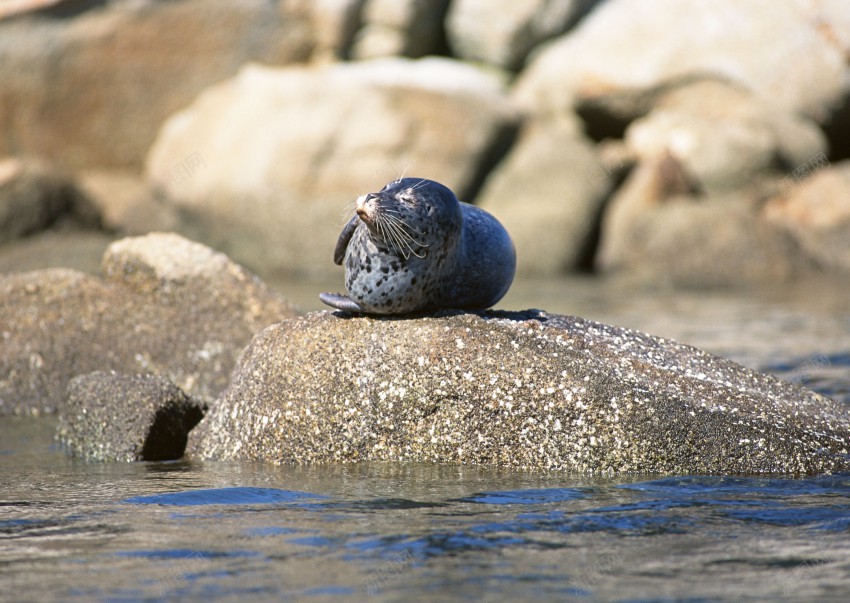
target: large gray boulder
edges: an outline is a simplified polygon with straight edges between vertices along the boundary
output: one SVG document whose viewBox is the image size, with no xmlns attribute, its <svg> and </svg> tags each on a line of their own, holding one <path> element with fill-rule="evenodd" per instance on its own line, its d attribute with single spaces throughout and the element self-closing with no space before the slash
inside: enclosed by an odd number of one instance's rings
<svg viewBox="0 0 850 603">
<path fill-rule="evenodd" d="M 717 473 L 814 473 L 849 470 L 850 414 L 845 407 L 810 391 L 681 344 L 626 329 L 565 316 L 529 311 L 521 313 L 444 313 L 412 319 L 382 319 L 315 313 L 272 326 L 259 333 L 241 356 L 229 388 L 190 436 L 187 453 L 195 458 L 264 460 L 281 463 L 393 460 L 480 464 L 598 472 Z"/>
<path fill-rule="evenodd" d="M 103 279 L 66 269 L 53 269 L 2 276 L 0 282 L 0 414 L 54 412 L 64 399 L 66 384 L 75 376 L 96 371 L 116 371 L 129 374 L 152 373 L 165 376 L 200 403 L 212 402 L 226 385 L 239 352 L 261 328 L 295 314 L 292 307 L 252 275 L 220 253 L 172 234 L 154 234 L 115 242 L 107 250 L 103 259 Z"/>
<path fill-rule="evenodd" d="M 609 0 L 601 4 L 575 28 L 542 50 L 522 73 L 516 88 L 516 98 L 533 111 L 559 111 L 575 105 L 579 99 L 626 89 L 644 89 L 685 76 L 697 74 L 722 77 L 746 87 L 757 96 L 771 99 L 788 111 L 804 113 L 822 124 L 848 94 L 848 68 L 846 57 L 850 48 L 850 12 L 844 2 L 824 3 L 720 0 L 705 2 L 701 0 Z"/>
<path fill-rule="evenodd" d="M 392 59 L 304 68 L 272 68 L 249 64 L 235 78 L 205 91 L 189 108 L 173 116 L 162 129 L 146 163 L 149 181 L 163 193 L 187 219 L 185 233 L 209 244 L 262 273 L 331 273 L 335 268 L 331 260 L 333 246 L 357 195 L 373 192 L 403 175 L 434 179 L 453 189 L 463 201 L 474 192 L 484 171 L 492 164 L 494 152 L 511 132 L 516 118 L 499 78 L 458 62 L 435 58 L 418 60 Z"/>
<path fill-rule="evenodd" d="M 189 431 L 202 419 L 204 408 L 190 399 L 178 388 L 161 376 L 148 374 L 124 375 L 113 372 L 95 372 L 73 378 L 68 385 L 66 399 L 59 412 L 56 437 L 70 455 L 93 461 L 152 461 L 175 460 L 183 456 Z"/>
<path fill-rule="evenodd" d="M 0 79 L 3 83 L 3 97 L 0 103 L 0 154 L 37 154 L 72 168 L 97 167 L 139 168 L 163 120 L 187 104 L 205 87 L 233 75 L 246 60 L 282 64 L 307 60 L 314 45 L 309 16 L 297 3 L 260 0 L 178 0 L 167 2 L 73 2 L 0 21 Z"/>
</svg>

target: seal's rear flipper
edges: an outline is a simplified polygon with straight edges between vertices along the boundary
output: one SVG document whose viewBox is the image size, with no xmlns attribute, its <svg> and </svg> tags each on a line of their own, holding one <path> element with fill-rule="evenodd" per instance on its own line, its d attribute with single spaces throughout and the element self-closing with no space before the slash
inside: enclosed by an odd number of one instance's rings
<svg viewBox="0 0 850 603">
<path fill-rule="evenodd" d="M 358 313 L 364 312 L 363 308 L 346 296 L 344 295 L 332 293 L 320 293 L 319 297 L 322 302 L 330 306 L 342 311 Z"/>
</svg>

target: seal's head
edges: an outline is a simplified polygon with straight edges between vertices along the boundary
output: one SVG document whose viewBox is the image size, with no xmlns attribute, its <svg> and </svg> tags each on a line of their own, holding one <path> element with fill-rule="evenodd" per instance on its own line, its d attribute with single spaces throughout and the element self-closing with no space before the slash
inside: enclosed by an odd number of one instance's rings
<svg viewBox="0 0 850 603">
<path fill-rule="evenodd" d="M 423 258 L 430 253 L 443 252 L 455 245 L 459 237 L 462 219 L 460 205 L 457 199 L 450 189 L 436 182 L 417 178 L 405 178 L 391 182 L 378 192 L 364 195 L 356 200 L 356 215 L 366 226 L 376 246 L 383 251 L 407 260 L 412 256 Z"/>
</svg>

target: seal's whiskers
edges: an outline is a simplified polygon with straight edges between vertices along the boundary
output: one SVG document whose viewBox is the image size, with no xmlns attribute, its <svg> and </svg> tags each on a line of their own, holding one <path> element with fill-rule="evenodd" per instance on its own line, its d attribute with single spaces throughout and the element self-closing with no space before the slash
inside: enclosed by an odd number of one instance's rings
<svg viewBox="0 0 850 603">
<path fill-rule="evenodd" d="M 424 249 L 429 245 L 416 239 L 409 231 L 413 231 L 417 234 L 422 235 L 423 233 L 413 228 L 399 217 L 388 213 L 381 213 L 376 221 L 376 228 L 380 235 L 389 246 L 393 248 L 407 260 L 411 254 L 423 259 L 426 254 Z M 421 253 L 418 253 L 414 246 L 421 248 Z"/>
</svg>

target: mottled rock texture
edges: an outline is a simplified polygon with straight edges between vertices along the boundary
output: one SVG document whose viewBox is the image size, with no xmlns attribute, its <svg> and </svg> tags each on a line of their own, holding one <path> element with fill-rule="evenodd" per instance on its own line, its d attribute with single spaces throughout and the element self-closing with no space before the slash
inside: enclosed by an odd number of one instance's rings
<svg viewBox="0 0 850 603">
<path fill-rule="evenodd" d="M 220 253 L 173 234 L 155 234 L 114 242 L 103 257 L 103 279 L 63 268 L 7 275 L 0 279 L 0 414 L 53 412 L 62 401 L 68 381 L 77 375 L 112 369 L 124 373 L 153 373 L 166 376 L 186 393 L 202 403 L 213 400 L 226 385 L 238 354 L 256 332 L 268 325 L 296 314 L 291 306 L 252 275 Z"/>
<path fill-rule="evenodd" d="M 130 376 L 111 372 L 95 372 L 74 378 L 68 385 L 65 402 L 60 409 L 56 436 L 71 455 L 94 461 L 158 461 L 179 459 L 183 454 L 189 432 L 203 416 L 203 406 L 189 399 L 181 390 L 163 377 L 147 374 Z"/>
<path fill-rule="evenodd" d="M 482 464 L 598 472 L 715 473 L 813 473 L 849 470 L 850 414 L 838 404 L 819 395 L 685 345 L 621 328 L 530 310 L 523 313 L 448 313 L 412 319 L 380 319 L 316 313 L 272 326 L 259 333 L 241 357 L 229 388 L 191 435 L 187 452 L 197 458 L 263 460 L 277 462 L 340 462 L 364 460 L 400 460 Z"/>
</svg>

